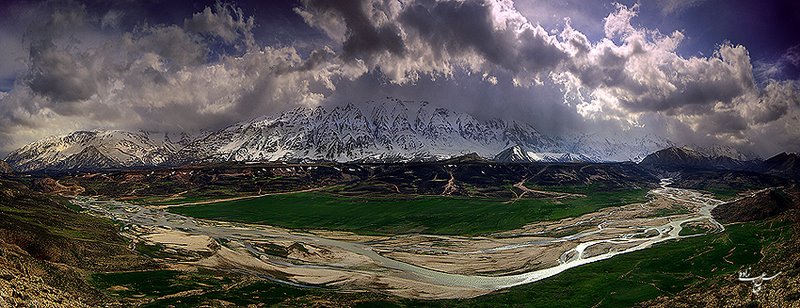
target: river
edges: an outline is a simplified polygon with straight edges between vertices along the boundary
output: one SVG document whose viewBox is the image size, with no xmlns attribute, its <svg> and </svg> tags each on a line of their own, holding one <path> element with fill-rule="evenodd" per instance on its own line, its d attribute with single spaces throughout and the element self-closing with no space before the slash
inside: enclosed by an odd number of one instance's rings
<svg viewBox="0 0 800 308">
<path fill-rule="evenodd" d="M 251 247 L 247 242 L 257 239 L 273 239 L 288 240 L 307 243 L 323 247 L 336 247 L 368 258 L 383 267 L 404 272 L 414 280 L 438 285 L 488 290 L 496 290 L 533 282 L 551 277 L 571 268 L 611 258 L 615 256 L 648 248 L 658 243 L 696 235 L 680 235 L 684 223 L 707 220 L 716 227 L 717 231 L 723 231 L 724 227 L 713 219 L 710 210 L 723 202 L 694 191 L 669 187 L 670 182 L 665 178 L 660 188 L 652 190 L 651 193 L 682 203 L 696 206 L 699 210 L 689 217 L 669 222 L 659 226 L 650 226 L 643 229 L 632 228 L 630 233 L 607 238 L 597 239 L 581 242 L 561 254 L 558 265 L 546 268 L 518 274 L 502 276 L 487 276 L 454 274 L 430 269 L 399 261 L 379 254 L 367 243 L 345 241 L 327 238 L 307 233 L 293 232 L 275 232 L 274 228 L 252 225 L 211 221 L 187 217 L 152 208 L 116 201 L 102 201 L 87 197 L 79 197 L 72 199 L 74 203 L 98 215 L 108 217 L 127 225 L 170 228 L 191 234 L 207 235 L 219 242 L 237 241 L 247 247 L 250 252 L 258 257 L 269 257 L 264 253 Z M 563 237 L 533 242 L 516 243 L 468 253 L 486 253 L 537 245 L 545 245 L 559 241 L 576 241 L 585 236 L 596 234 L 604 228 L 602 222 L 596 230 Z M 618 249 L 609 249 L 604 253 L 591 256 L 584 254 L 588 248 L 598 244 L 622 247 Z M 290 263 L 281 263 L 288 266 L 309 266 Z M 331 269 L 347 270 L 337 266 L 330 266 Z"/>
</svg>

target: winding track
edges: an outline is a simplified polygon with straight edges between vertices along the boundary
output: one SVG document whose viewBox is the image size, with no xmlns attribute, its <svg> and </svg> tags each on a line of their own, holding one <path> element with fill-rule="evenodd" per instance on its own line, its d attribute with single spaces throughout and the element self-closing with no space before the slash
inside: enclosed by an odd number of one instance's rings
<svg viewBox="0 0 800 308">
<path fill-rule="evenodd" d="M 150 227 L 168 227 L 192 234 L 208 235 L 218 241 L 234 241 L 242 243 L 255 256 L 269 258 L 269 255 L 251 247 L 249 241 L 269 239 L 298 241 L 324 247 L 335 247 L 367 257 L 382 267 L 406 272 L 413 280 L 445 286 L 462 287 L 486 290 L 496 290 L 533 282 L 550 277 L 574 267 L 610 258 L 614 256 L 644 249 L 661 242 L 698 235 L 681 236 L 682 224 L 689 222 L 708 220 L 720 231 L 724 230 L 723 226 L 714 220 L 711 215 L 711 209 L 723 202 L 693 191 L 668 187 L 670 181 L 662 179 L 662 187 L 650 192 L 679 202 L 693 205 L 699 208 L 695 216 L 640 230 L 632 229 L 632 233 L 606 238 L 582 242 L 561 254 L 558 265 L 552 267 L 519 274 L 503 276 L 485 276 L 452 274 L 416 266 L 386 257 L 376 252 L 369 244 L 330 239 L 305 233 L 284 232 L 279 234 L 269 227 L 253 225 L 211 221 L 191 218 L 156 209 L 114 201 L 99 201 L 84 197 L 73 199 L 74 203 L 91 211 L 124 223 Z M 597 230 L 564 237 L 532 242 L 515 243 L 484 250 L 474 251 L 465 253 L 484 253 L 579 239 L 586 236 L 596 234 L 604 228 L 601 222 Z M 607 252 L 592 256 L 586 254 L 587 249 L 598 244 L 609 245 L 618 245 L 625 248 L 620 250 L 611 249 Z M 333 266 L 321 267 L 345 271 L 366 271 Z M 307 267 L 312 265 L 287 264 L 291 266 Z M 652 234 L 656 231 L 657 235 L 643 237 L 642 235 Z"/>
<path fill-rule="evenodd" d="M 176 204 L 161 205 L 155 206 L 148 206 L 149 208 L 158 209 L 164 209 L 172 207 L 209 204 L 232 201 L 252 199 L 268 196 L 277 195 L 282 195 L 298 193 L 318 191 L 323 189 L 326 187 L 318 187 L 300 190 L 283 192 L 265 193 L 261 193 L 254 195 L 242 196 L 219 199 L 208 200 L 191 202 Z"/>
</svg>

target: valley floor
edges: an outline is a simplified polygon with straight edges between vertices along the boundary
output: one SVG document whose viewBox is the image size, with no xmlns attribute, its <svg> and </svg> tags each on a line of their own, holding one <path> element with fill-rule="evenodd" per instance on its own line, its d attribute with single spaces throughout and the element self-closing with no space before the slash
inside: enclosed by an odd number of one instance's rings
<svg viewBox="0 0 800 308">
<path fill-rule="evenodd" d="M 652 172 L 627 164 L 510 164 L 446 163 L 391 165 L 257 165 L 80 173 L 52 179 L 26 176 L 0 182 L 0 305 L 185 307 L 261 305 L 290 306 L 462 306 L 613 307 L 641 305 L 671 307 L 762 305 L 780 307 L 800 304 L 800 245 L 797 235 L 800 192 L 789 184 L 783 188 L 765 189 L 783 180 L 740 173 L 693 173 L 660 184 Z M 753 282 L 767 276 L 758 289 Z"/>
<path fill-rule="evenodd" d="M 95 213 L 111 218 L 128 226 L 125 234 L 144 247 L 159 247 L 165 261 L 175 267 L 186 266 L 247 273 L 256 276 L 266 276 L 292 284 L 307 286 L 322 286 L 342 291 L 376 291 L 404 298 L 421 299 L 469 298 L 551 277 L 572 268 L 645 249 L 666 241 L 722 232 L 725 228 L 711 218 L 710 209 L 721 202 L 697 192 L 666 187 L 650 191 L 651 201 L 607 208 L 575 217 L 528 224 L 516 229 L 475 236 L 461 236 L 410 234 L 390 236 L 382 235 L 360 235 L 343 231 L 318 231 L 300 232 L 269 226 L 194 219 L 153 208 L 115 201 L 101 201 L 80 197 L 72 202 Z M 684 226 L 690 226 L 701 233 L 684 234 Z M 221 204 L 231 207 L 236 205 L 226 202 Z"/>
</svg>

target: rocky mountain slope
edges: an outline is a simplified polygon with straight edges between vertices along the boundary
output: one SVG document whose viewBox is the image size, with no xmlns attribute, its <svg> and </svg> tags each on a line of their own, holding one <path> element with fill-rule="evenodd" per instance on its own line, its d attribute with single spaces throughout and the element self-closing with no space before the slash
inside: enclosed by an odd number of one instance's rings
<svg viewBox="0 0 800 308">
<path fill-rule="evenodd" d="M 9 164 L 2 160 L 0 160 L 0 174 L 4 174 L 13 172 L 12 168 Z"/>
<path fill-rule="evenodd" d="M 50 137 L 27 145 L 9 154 L 6 160 L 17 171 L 127 168 L 131 167 L 165 165 L 175 166 L 193 163 L 240 161 L 276 161 L 399 162 L 440 160 L 470 153 L 504 162 L 639 161 L 649 153 L 675 144 L 665 139 L 647 135 L 641 136 L 620 135 L 604 136 L 592 134 L 553 137 L 542 134 L 528 123 L 498 119 L 481 121 L 470 115 L 434 106 L 429 103 L 388 99 L 334 107 L 298 108 L 290 111 L 233 124 L 224 129 L 195 138 L 187 134 L 177 136 L 157 133 L 114 131 L 79 131 L 63 136 Z"/>
<path fill-rule="evenodd" d="M 641 162 L 642 165 L 655 167 L 670 168 L 688 168 L 711 169 L 736 170 L 751 170 L 758 167 L 759 161 L 743 161 L 727 156 L 717 155 L 701 152 L 684 147 L 669 147 L 646 156 Z"/>
<path fill-rule="evenodd" d="M 765 179 L 769 176 L 780 179 L 800 179 L 800 155 L 793 153 L 781 153 L 763 161 L 758 159 L 742 160 L 733 157 L 746 158 L 752 157 L 739 154 L 733 154 L 726 152 L 729 156 L 709 154 L 714 152 L 700 152 L 684 147 L 671 147 L 651 153 L 642 160 L 641 165 L 646 167 L 664 171 L 676 171 L 680 170 L 686 172 L 690 170 L 696 172 L 717 170 L 718 171 L 736 171 L 735 177 L 746 177 L 753 178 L 760 177 Z M 747 182 L 740 179 L 732 182 Z"/>
<path fill-rule="evenodd" d="M 788 188 L 770 188 L 758 191 L 742 198 L 718 206 L 711 211 L 714 217 L 723 223 L 752 221 L 765 219 L 770 217 L 774 217 L 791 208 L 797 208 L 800 204 L 800 200 L 793 200 L 791 197 L 797 195 L 798 188 L 793 186 Z"/>
<path fill-rule="evenodd" d="M 94 307 L 106 304 L 117 306 L 116 299 L 110 298 L 87 282 L 87 272 L 98 272 L 136 270 L 156 267 L 153 261 L 130 250 L 128 240 L 117 233 L 119 228 L 109 220 L 78 212 L 68 207 L 68 201 L 61 196 L 44 194 L 31 189 L 22 181 L 0 177 L 0 232 L 0 307 Z"/>
<path fill-rule="evenodd" d="M 530 151 L 525 149 L 518 144 L 495 155 L 494 160 L 500 162 L 580 162 L 578 161 L 587 162 L 593 162 L 598 160 L 587 156 L 579 154 L 567 153 L 554 153 Z"/>
<path fill-rule="evenodd" d="M 352 104 L 331 108 L 300 108 L 272 117 L 266 117 L 232 125 L 223 130 L 195 142 L 178 152 L 173 161 L 180 163 L 199 161 L 267 161 L 316 160 L 349 161 L 357 160 L 386 162 L 436 160 L 474 152 L 483 157 L 490 157 L 511 146 L 520 145 L 539 151 L 555 152 L 560 150 L 557 142 L 541 134 L 530 125 L 514 121 L 494 120 L 482 122 L 467 114 L 454 112 L 447 109 L 434 107 L 425 102 L 420 103 L 391 100 L 382 102 L 369 102 L 359 106 Z"/>
<path fill-rule="evenodd" d="M 780 153 L 764 161 L 760 166 L 761 172 L 792 178 L 800 178 L 800 156 L 796 153 Z"/>
<path fill-rule="evenodd" d="M 12 152 L 5 159 L 16 171 L 29 171 L 47 169 L 63 170 L 72 169 L 102 169 L 122 167 L 149 166 L 163 164 L 179 149 L 188 144 L 189 139 L 185 136 L 174 141 L 172 136 L 165 134 L 153 134 L 145 132 L 131 132 L 115 130 L 103 131 L 77 131 L 67 135 L 50 137 L 34 142 Z"/>
</svg>

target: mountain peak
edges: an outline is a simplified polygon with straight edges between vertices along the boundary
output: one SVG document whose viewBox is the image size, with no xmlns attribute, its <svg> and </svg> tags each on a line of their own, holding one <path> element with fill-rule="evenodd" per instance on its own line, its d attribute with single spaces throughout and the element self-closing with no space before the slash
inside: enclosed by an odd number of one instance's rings
<svg viewBox="0 0 800 308">
<path fill-rule="evenodd" d="M 710 169 L 741 170 L 749 170 L 755 168 L 757 163 L 756 161 L 743 161 L 726 156 L 711 155 L 694 150 L 688 147 L 677 147 L 673 146 L 655 152 L 646 156 L 639 164 L 663 168 L 687 168 Z"/>
<path fill-rule="evenodd" d="M 497 154 L 494 158 L 495 161 L 500 162 L 520 163 L 539 162 L 594 162 L 598 160 L 583 155 L 566 152 L 537 152 L 525 149 L 523 146 L 515 145 Z"/>
<path fill-rule="evenodd" d="M 87 158 L 99 165 L 126 167 L 233 161 L 313 160 L 388 162 L 403 161 L 440 160 L 472 152 L 481 157 L 513 162 L 548 161 L 589 161 L 632 160 L 663 146 L 664 142 L 637 138 L 634 144 L 584 135 L 577 138 L 554 138 L 542 134 L 529 123 L 513 120 L 496 119 L 481 121 L 469 114 L 450 110 L 425 101 L 417 102 L 388 98 L 359 104 L 350 103 L 334 107 L 299 107 L 280 114 L 268 115 L 251 120 L 233 124 L 217 132 L 206 133 L 194 138 L 185 134 L 177 138 L 146 131 L 130 132 L 109 130 L 79 131 L 63 136 L 55 136 L 32 143 L 10 154 L 7 160 L 15 169 L 23 171 L 79 167 L 91 168 L 74 162 L 79 157 Z M 620 149 L 628 150 L 620 154 Z"/>
<path fill-rule="evenodd" d="M 77 166 L 86 165 L 76 160 L 84 159 L 98 164 L 98 168 L 117 167 L 128 167 L 160 164 L 166 161 L 169 154 L 181 145 L 171 143 L 167 137 L 162 140 L 153 140 L 150 133 L 136 132 L 138 133 L 116 130 L 94 130 L 90 131 L 76 131 L 65 135 L 48 137 L 25 146 L 12 152 L 6 157 L 6 161 L 19 171 L 29 171 L 45 169 L 71 169 Z"/>
<path fill-rule="evenodd" d="M 800 155 L 797 153 L 791 153 L 783 152 L 772 157 L 766 160 L 761 164 L 763 172 L 787 177 L 800 178 Z"/>
</svg>

